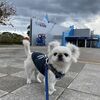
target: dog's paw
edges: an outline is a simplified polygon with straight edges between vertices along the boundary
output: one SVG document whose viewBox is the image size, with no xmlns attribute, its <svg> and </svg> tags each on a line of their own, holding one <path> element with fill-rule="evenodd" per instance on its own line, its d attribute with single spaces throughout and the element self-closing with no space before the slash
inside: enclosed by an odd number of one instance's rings
<svg viewBox="0 0 100 100">
<path fill-rule="evenodd" d="M 31 82 L 32 84 L 31 79 L 27 79 L 27 84 L 31 84 Z"/>
<path fill-rule="evenodd" d="M 57 90 L 55 89 L 53 90 L 49 90 L 49 95 L 51 95 Z"/>
<path fill-rule="evenodd" d="M 56 91 L 56 89 L 53 90 Z"/>
<path fill-rule="evenodd" d="M 42 83 L 42 82 L 37 76 L 37 81 L 38 83 Z"/>
</svg>

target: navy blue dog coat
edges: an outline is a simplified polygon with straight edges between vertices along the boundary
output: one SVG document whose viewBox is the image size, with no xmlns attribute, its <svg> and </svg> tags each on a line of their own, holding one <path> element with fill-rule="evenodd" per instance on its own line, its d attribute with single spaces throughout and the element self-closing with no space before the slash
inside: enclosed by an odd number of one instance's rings
<svg viewBox="0 0 100 100">
<path fill-rule="evenodd" d="M 45 75 L 45 69 L 46 59 L 46 55 L 42 54 L 44 53 L 37 52 L 33 52 L 32 55 L 32 59 L 36 67 L 39 71 L 41 73 L 44 75 Z"/>
<path fill-rule="evenodd" d="M 32 55 L 32 59 L 35 65 L 39 72 L 45 76 L 45 66 L 47 66 L 49 70 L 50 69 L 55 75 L 55 77 L 59 79 L 63 77 L 65 74 L 61 74 L 63 73 L 57 71 L 53 66 L 52 64 L 46 64 L 46 59 L 48 59 L 48 58 L 45 54 L 38 52 L 33 52 Z"/>
</svg>

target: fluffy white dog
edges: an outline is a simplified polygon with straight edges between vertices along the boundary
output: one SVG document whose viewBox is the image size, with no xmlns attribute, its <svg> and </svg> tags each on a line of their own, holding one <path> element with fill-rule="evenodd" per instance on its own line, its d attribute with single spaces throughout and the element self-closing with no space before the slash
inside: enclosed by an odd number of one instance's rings
<svg viewBox="0 0 100 100">
<path fill-rule="evenodd" d="M 37 78 L 36 78 L 38 82 L 41 82 L 41 78 L 39 77 L 44 76 L 45 76 L 44 72 L 45 68 L 46 58 L 48 57 L 48 68 L 49 68 L 48 72 L 48 76 L 49 90 L 49 95 L 53 94 L 54 91 L 56 91 L 55 86 L 56 83 L 58 79 L 61 79 L 66 73 L 69 69 L 73 61 L 74 62 L 76 63 L 78 59 L 80 54 L 79 49 L 79 48 L 74 45 L 69 43 L 65 46 L 60 46 L 60 43 L 58 41 L 54 41 L 50 43 L 49 42 L 48 49 L 48 56 L 46 56 L 45 54 L 38 52 L 34 52 L 36 51 L 32 52 L 30 50 L 30 43 L 28 39 L 29 38 L 25 38 L 24 40 L 23 38 L 23 42 L 25 49 L 25 53 L 26 51 L 27 58 L 24 63 L 25 70 L 27 75 L 27 83 L 31 84 L 31 76 L 35 67 L 36 68 L 38 69 L 40 73 L 37 74 Z"/>
</svg>

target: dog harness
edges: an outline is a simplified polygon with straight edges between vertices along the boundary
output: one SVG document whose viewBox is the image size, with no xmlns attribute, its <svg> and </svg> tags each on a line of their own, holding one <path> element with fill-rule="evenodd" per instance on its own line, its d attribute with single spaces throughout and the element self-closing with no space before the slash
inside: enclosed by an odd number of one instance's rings
<svg viewBox="0 0 100 100">
<path fill-rule="evenodd" d="M 65 74 L 61 73 L 63 72 L 58 72 L 53 66 L 52 64 L 47 64 L 46 61 L 48 58 L 45 54 L 38 52 L 33 52 L 32 55 L 32 59 L 35 65 L 39 72 L 45 76 L 45 66 L 48 66 L 48 69 L 52 71 L 57 79 L 61 79 Z"/>
</svg>

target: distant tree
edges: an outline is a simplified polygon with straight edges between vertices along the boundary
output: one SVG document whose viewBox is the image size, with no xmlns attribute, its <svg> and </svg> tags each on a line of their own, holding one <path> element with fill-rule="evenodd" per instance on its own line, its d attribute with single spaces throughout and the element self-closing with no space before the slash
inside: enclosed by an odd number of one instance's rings
<svg viewBox="0 0 100 100">
<path fill-rule="evenodd" d="M 19 34 L 7 32 L 2 32 L 4 33 L 0 34 L 0 44 L 22 44 L 22 42 L 23 36 L 19 35 Z"/>
<path fill-rule="evenodd" d="M 8 25 L 6 24 L 8 20 L 9 21 L 11 15 L 15 15 L 16 12 L 13 6 L 9 4 L 7 3 L 9 2 L 4 1 L 0 1 L 0 24 L 4 25 Z"/>
<path fill-rule="evenodd" d="M 16 44 L 22 44 L 23 36 L 15 33 L 14 32 L 12 37 L 13 39 L 12 38 L 13 42 L 11 43 Z"/>
</svg>

